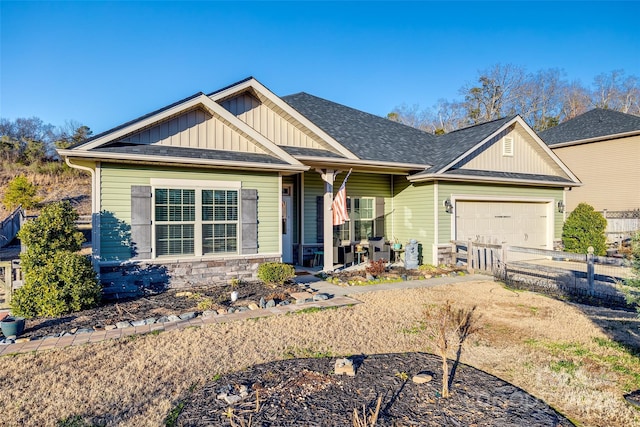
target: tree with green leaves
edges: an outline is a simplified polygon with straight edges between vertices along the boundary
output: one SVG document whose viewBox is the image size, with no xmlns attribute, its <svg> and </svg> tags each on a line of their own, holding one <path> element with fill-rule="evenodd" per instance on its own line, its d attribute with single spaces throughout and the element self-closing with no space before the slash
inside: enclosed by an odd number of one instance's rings
<svg viewBox="0 0 640 427">
<path fill-rule="evenodd" d="M 8 185 L 2 201 L 5 208 L 11 211 L 21 205 L 25 209 L 31 209 L 40 201 L 36 198 L 37 186 L 28 181 L 27 177 L 20 175 L 11 180 Z"/>
<path fill-rule="evenodd" d="M 78 215 L 69 202 L 65 201 L 46 206 L 36 220 L 26 222 L 18 234 L 27 251 L 21 254 L 21 266 L 24 272 L 24 286 L 16 290 L 10 305 L 14 314 L 25 317 L 44 316 L 55 316 L 95 306 L 101 299 L 101 287 L 97 280 L 96 274 L 88 258 L 78 253 L 84 240 L 83 236 L 75 224 Z"/>
<path fill-rule="evenodd" d="M 563 226 L 562 239 L 565 251 L 569 252 L 586 254 L 590 246 L 594 248 L 594 255 L 606 255 L 606 238 L 605 231 L 607 222 L 603 215 L 596 211 L 591 205 L 584 203 L 580 203 L 571 213 L 567 218 Z"/>
</svg>

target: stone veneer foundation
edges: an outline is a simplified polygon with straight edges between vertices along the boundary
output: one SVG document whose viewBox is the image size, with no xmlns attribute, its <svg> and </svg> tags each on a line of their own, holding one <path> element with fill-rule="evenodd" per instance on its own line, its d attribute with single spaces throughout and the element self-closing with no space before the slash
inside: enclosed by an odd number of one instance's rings
<svg viewBox="0 0 640 427">
<path fill-rule="evenodd" d="M 153 291 L 171 288 L 187 288 L 202 285 L 227 285 L 232 279 L 249 280 L 257 279 L 257 270 L 259 265 L 268 262 L 280 262 L 280 257 L 255 255 L 257 256 L 232 258 L 216 260 L 178 261 L 162 263 L 158 262 L 150 263 L 132 263 L 114 266 L 100 266 L 100 280 L 103 285 L 103 292 L 106 299 L 126 298 L 142 294 L 147 290 Z"/>
</svg>

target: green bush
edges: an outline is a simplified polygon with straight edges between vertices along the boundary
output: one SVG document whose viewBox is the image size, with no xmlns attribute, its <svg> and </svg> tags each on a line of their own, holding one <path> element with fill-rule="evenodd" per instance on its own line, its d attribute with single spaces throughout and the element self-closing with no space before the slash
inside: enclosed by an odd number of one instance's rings
<svg viewBox="0 0 640 427">
<path fill-rule="evenodd" d="M 606 255 L 606 238 L 605 231 L 607 223 L 606 219 L 591 206 L 585 203 L 580 203 L 576 208 L 567 218 L 563 226 L 562 239 L 565 251 L 575 253 L 580 253 L 584 254 L 588 253 L 588 247 L 592 246 L 596 255 Z"/>
<path fill-rule="evenodd" d="M 60 251 L 55 254 L 51 260 L 43 265 L 25 271 L 25 285 L 15 291 L 11 304 L 13 313 L 19 316 L 28 317 L 52 317 L 92 307 L 98 304 L 101 298 L 101 289 L 90 261 L 85 256 L 67 251 Z"/>
<path fill-rule="evenodd" d="M 38 199 L 36 198 L 37 186 L 29 182 L 25 176 L 20 175 L 11 180 L 8 185 L 2 203 L 8 210 L 12 210 L 21 205 L 25 209 L 31 209 L 38 203 Z"/>
<path fill-rule="evenodd" d="M 268 284 L 273 285 L 281 285 L 295 276 L 295 270 L 293 266 L 286 264 L 277 262 L 263 263 L 258 267 L 257 274 L 259 279 Z"/>
<path fill-rule="evenodd" d="M 47 260 L 51 259 L 56 252 L 60 251 L 79 252 L 85 236 L 77 229 L 75 222 L 79 216 L 68 201 L 51 204 L 43 208 L 40 215 L 37 219 L 25 223 L 18 234 L 21 241 L 27 248 L 25 253 L 21 254 L 22 268 L 26 271 L 33 267 L 43 265 Z"/>
<path fill-rule="evenodd" d="M 24 272 L 24 285 L 15 292 L 11 302 L 12 312 L 16 315 L 27 317 L 41 316 L 46 317 L 56 316 L 92 307 L 100 303 L 101 287 L 90 262 L 86 257 L 76 253 L 80 248 L 84 238 L 75 225 L 77 214 L 72 208 L 69 202 L 60 202 L 45 207 L 38 218 L 25 224 L 19 233 L 19 237 L 26 246 L 26 250 L 21 256 L 21 266 Z"/>
<path fill-rule="evenodd" d="M 640 317 L 640 232 L 636 232 L 632 237 L 631 244 L 631 265 L 632 275 L 623 282 L 625 286 L 623 290 L 625 294 L 628 304 L 635 304 L 635 305 Z"/>
</svg>

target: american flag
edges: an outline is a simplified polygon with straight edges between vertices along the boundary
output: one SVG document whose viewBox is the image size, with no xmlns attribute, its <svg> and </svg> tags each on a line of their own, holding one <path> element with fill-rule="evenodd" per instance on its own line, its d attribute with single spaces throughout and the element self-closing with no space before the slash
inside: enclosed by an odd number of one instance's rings
<svg viewBox="0 0 640 427">
<path fill-rule="evenodd" d="M 344 224 L 349 218 L 347 207 L 346 188 L 346 182 L 350 175 L 351 169 L 346 176 L 334 199 L 332 203 L 333 219 L 333 225 L 336 226 Z"/>
</svg>

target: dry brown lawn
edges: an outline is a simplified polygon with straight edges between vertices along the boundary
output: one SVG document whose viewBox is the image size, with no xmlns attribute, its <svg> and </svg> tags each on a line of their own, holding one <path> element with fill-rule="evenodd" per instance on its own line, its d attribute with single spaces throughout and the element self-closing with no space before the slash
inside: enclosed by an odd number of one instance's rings
<svg viewBox="0 0 640 427">
<path fill-rule="evenodd" d="M 545 401 L 575 422 L 588 426 L 640 426 L 640 412 L 624 403 L 623 393 L 640 388 L 640 358 L 631 354 L 620 342 L 640 349 L 639 322 L 635 314 L 571 305 L 529 292 L 512 292 L 493 282 L 485 281 L 419 289 L 372 292 L 357 296 L 365 303 L 349 307 L 213 325 L 32 354 L 0 358 L 0 374 L 3 380 L 0 404 L 0 422 L 7 425 L 55 425 L 64 420 L 85 421 L 89 425 L 157 426 L 163 424 L 166 416 L 193 390 L 221 374 L 242 369 L 251 365 L 291 357 L 309 357 L 420 351 L 429 350 L 429 340 L 422 321 L 425 306 L 452 300 L 459 306 L 477 304 L 484 330 L 471 338 L 462 356 L 462 361 L 511 382 Z"/>
</svg>

